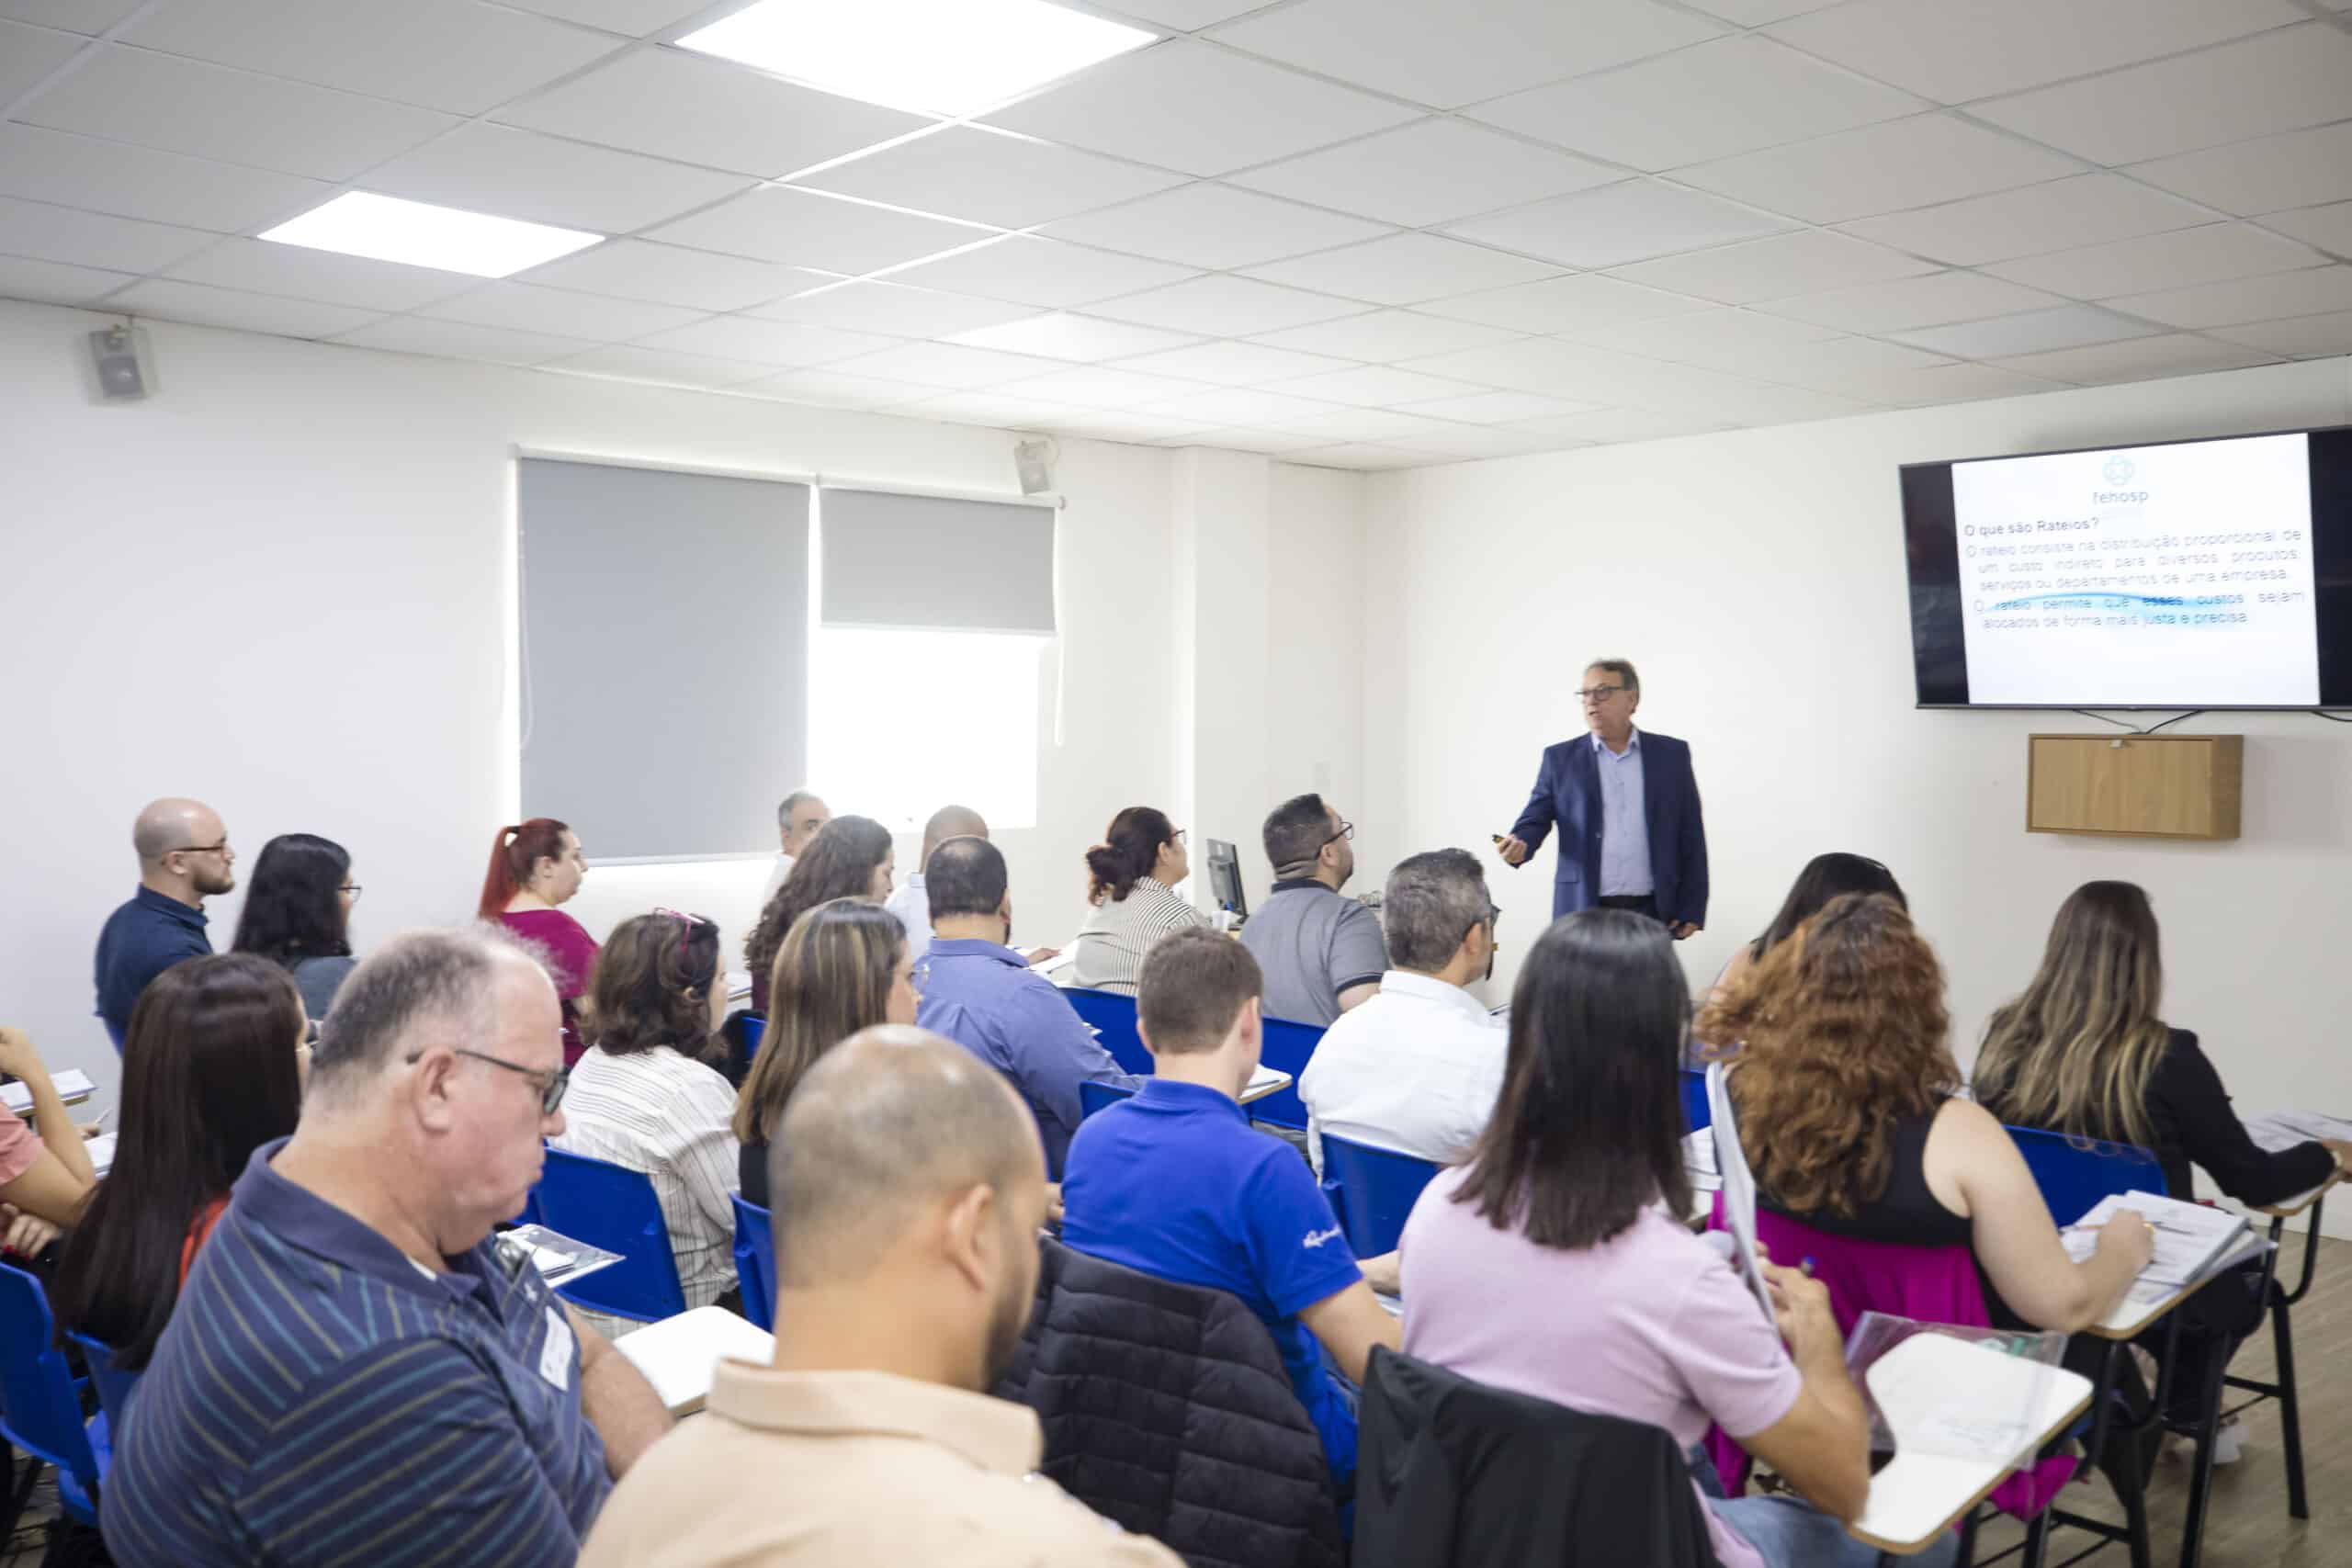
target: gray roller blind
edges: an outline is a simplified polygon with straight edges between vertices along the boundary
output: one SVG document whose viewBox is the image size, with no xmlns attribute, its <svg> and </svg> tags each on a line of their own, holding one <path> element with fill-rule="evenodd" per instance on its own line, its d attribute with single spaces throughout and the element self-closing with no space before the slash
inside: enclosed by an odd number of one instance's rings
<svg viewBox="0 0 2352 1568">
<path fill-rule="evenodd" d="M 1057 513 L 1051 506 L 889 493 L 825 487 L 822 492 L 822 618 L 824 625 L 1054 634 L 1054 531 Z"/>
<path fill-rule="evenodd" d="M 571 823 L 592 859 L 663 859 L 774 851 L 775 804 L 805 781 L 808 487 L 791 483 L 526 457 L 518 463 L 525 725 L 521 762 L 522 812 Z"/>
</svg>

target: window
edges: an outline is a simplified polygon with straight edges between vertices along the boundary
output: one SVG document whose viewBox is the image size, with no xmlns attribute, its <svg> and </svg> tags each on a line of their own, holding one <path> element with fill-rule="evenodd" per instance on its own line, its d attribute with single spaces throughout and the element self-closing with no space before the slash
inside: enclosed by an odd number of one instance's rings
<svg viewBox="0 0 2352 1568">
<path fill-rule="evenodd" d="M 998 829 L 1036 825 L 1041 660 L 1050 638 L 1017 634 L 825 626 L 813 637 L 809 715 L 810 777 L 827 796 L 898 831 L 914 831 L 942 804 L 969 805 Z"/>
</svg>

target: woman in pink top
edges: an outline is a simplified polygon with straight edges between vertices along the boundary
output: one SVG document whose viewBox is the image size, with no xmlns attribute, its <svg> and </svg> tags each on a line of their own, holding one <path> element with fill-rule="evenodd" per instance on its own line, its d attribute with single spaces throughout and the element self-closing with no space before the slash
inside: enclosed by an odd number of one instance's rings
<svg viewBox="0 0 2352 1568">
<path fill-rule="evenodd" d="M 1844 1532 L 1868 1496 L 1868 1422 L 1824 1288 L 1798 1270 L 1765 1265 L 1776 1312 L 1769 1320 L 1736 1272 L 1672 1216 L 1690 1208 L 1677 1069 L 1690 1017 L 1688 987 L 1665 926 L 1630 912 L 1593 908 L 1556 921 L 1532 948 L 1514 989 L 1505 1083 L 1487 1128 L 1466 1166 L 1441 1174 L 1417 1202 L 1400 1243 L 1406 1353 L 1488 1385 L 1665 1429 L 1688 1450 L 1714 1421 L 1791 1482 L 1804 1500 L 1706 1497 L 1694 1474 L 1722 1568 L 1867 1568 L 1878 1553 Z M 1952 1538 L 1915 1561 L 1941 1565 L 1958 1552 Z"/>
<path fill-rule="evenodd" d="M 579 1031 L 578 1000 L 586 991 L 599 946 L 581 924 L 557 908 L 576 894 L 588 869 L 577 835 L 559 819 L 537 818 L 498 830 L 478 911 L 481 919 L 495 920 L 541 950 L 562 1006 L 564 1058 L 568 1066 L 577 1062 L 585 1047 Z"/>
</svg>

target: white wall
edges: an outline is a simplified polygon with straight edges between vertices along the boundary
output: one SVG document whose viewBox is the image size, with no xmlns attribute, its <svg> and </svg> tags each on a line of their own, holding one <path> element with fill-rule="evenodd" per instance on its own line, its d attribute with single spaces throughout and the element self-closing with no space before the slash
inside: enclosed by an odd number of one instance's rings
<svg viewBox="0 0 2352 1568">
<path fill-rule="evenodd" d="M 470 914 L 494 827 L 516 816 L 511 460 L 515 446 L 699 466 L 996 491 L 1012 488 L 1011 438 L 1000 432 L 152 323 L 163 393 L 142 405 L 93 407 L 80 371 L 82 337 L 100 318 L 0 301 L 0 650 L 11 759 L 5 785 L 12 885 L 0 906 L 0 1020 L 29 1027 L 53 1066 L 83 1066 L 110 1091 L 117 1064 L 91 1011 L 91 948 L 105 914 L 134 886 L 128 828 L 139 806 L 156 794 L 190 793 L 220 807 L 246 861 L 281 831 L 321 831 L 351 847 L 366 895 L 355 916 L 358 942 Z M 1082 850 L 1121 805 L 1179 798 L 1178 750 L 1190 718 L 1179 708 L 1174 452 L 1069 439 L 1060 459 L 1067 697 L 1061 744 L 1050 743 L 1053 660 L 1046 660 L 1039 829 L 1004 833 L 1023 940 L 1065 939 L 1081 916 Z M 571 909 L 594 931 L 658 902 L 710 913 L 736 942 L 752 917 L 765 861 L 595 870 Z M 1247 526 L 1263 532 L 1274 465 L 1252 457 L 1229 475 L 1214 463 L 1195 499 L 1217 508 L 1216 482 L 1242 482 Z M 876 694 L 918 726 L 929 703 L 989 699 L 943 672 L 938 690 Z M 1212 713 L 1231 711 L 1223 682 L 1246 669 L 1250 701 L 1265 675 L 1263 651 L 1212 671 L 1197 700 Z M 229 945 L 239 896 L 211 901 L 215 945 Z M 1250 835 L 1269 801 L 1236 802 Z M 1354 520 L 1334 509 L 1317 526 L 1343 535 Z M 712 736 L 712 766 L 728 766 L 727 737 Z M 560 799 L 527 806 L 560 817 Z"/>
<path fill-rule="evenodd" d="M 1644 675 L 1643 723 L 1692 741 L 1709 828 L 1713 899 L 1706 931 L 1683 949 L 1694 984 L 1710 979 L 1736 942 L 1760 931 L 1805 859 L 1832 848 L 1876 855 L 1893 867 L 1949 969 L 1958 1055 L 1968 1063 L 1989 1010 L 2030 977 L 2058 902 L 2084 879 L 2131 878 L 2148 887 L 2165 928 L 2169 1017 L 2199 1032 L 2243 1109 L 2297 1105 L 2352 1115 L 2352 1055 L 2341 1044 L 2347 991 L 2341 952 L 2352 905 L 2352 730 L 2302 715 L 2213 714 L 2181 728 L 2247 735 L 2243 838 L 2209 844 L 2030 835 L 2023 829 L 2026 735 L 2105 728 L 2066 714 L 1916 712 L 1895 468 L 1904 462 L 2273 429 L 2352 421 L 2352 361 L 2337 359 L 2167 381 L 1385 475 L 1374 479 L 1367 538 L 1366 739 L 1372 838 L 1397 852 L 1453 843 L 1485 852 L 1523 803 L 1542 746 L 1582 728 L 1569 694 L 1590 657 L 1631 657 Z M 1507 914 L 1497 995 L 1549 916 L 1552 846 L 1515 874 L 1490 861 Z"/>
</svg>

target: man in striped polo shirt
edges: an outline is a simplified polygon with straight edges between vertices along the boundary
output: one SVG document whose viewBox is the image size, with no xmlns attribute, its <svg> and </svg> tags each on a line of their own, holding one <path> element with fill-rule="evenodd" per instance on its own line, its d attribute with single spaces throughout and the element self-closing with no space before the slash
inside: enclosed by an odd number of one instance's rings
<svg viewBox="0 0 2352 1568">
<path fill-rule="evenodd" d="M 542 1166 L 541 1138 L 562 1131 L 560 1011 L 548 977 L 522 949 L 488 929 L 410 934 L 389 943 L 346 979 L 315 1054 L 298 1132 L 258 1149 L 198 1258 L 117 1441 L 101 1511 L 107 1546 L 121 1568 L 181 1568 L 570 1564 L 613 1482 L 670 1424 L 657 1395 L 628 1361 L 555 1299 L 525 1257 L 489 1239 L 495 1222 L 518 1213 Z"/>
</svg>

